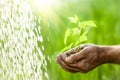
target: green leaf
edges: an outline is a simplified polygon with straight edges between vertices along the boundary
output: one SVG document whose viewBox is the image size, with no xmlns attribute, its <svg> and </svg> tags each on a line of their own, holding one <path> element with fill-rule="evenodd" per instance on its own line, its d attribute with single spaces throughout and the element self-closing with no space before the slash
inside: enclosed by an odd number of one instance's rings
<svg viewBox="0 0 120 80">
<path fill-rule="evenodd" d="M 80 31 L 78 28 L 75 28 L 71 29 L 71 35 L 79 35 Z"/>
<path fill-rule="evenodd" d="M 65 51 L 71 48 L 81 44 L 84 42 L 88 41 L 87 36 L 88 33 L 92 27 L 96 27 L 96 25 L 94 21 L 86 21 L 80 22 L 77 16 L 73 16 L 75 17 L 71 17 L 67 18 L 71 21 L 70 22 L 75 24 L 77 26 L 69 28 L 68 28 L 65 33 L 64 44 L 67 46 L 65 48 L 61 50 L 61 52 Z"/>
<path fill-rule="evenodd" d="M 77 46 L 79 43 L 79 45 L 83 42 L 87 41 L 87 33 L 89 32 L 85 32 L 80 36 L 79 36 L 77 41 L 75 42 L 74 46 Z"/>
<path fill-rule="evenodd" d="M 62 49 L 60 52 L 61 53 L 71 48 L 72 48 L 73 44 L 72 42 L 71 44 Z"/>
<path fill-rule="evenodd" d="M 69 17 L 67 18 L 71 21 L 70 22 L 74 23 L 78 23 L 79 22 L 79 18 L 75 15 L 74 17 Z"/>
<path fill-rule="evenodd" d="M 84 36 L 86 36 L 88 32 L 89 31 L 84 31 L 86 32 L 82 33 L 81 37 Z"/>
<path fill-rule="evenodd" d="M 64 44 L 66 45 L 67 44 L 67 40 L 70 35 L 70 28 L 68 28 L 65 33 Z"/>
<path fill-rule="evenodd" d="M 87 37 L 88 36 L 81 36 L 80 38 L 80 42 L 83 42 L 88 40 Z"/>
<path fill-rule="evenodd" d="M 84 21 L 82 22 L 81 23 L 81 27 L 84 28 L 88 26 L 91 27 L 96 27 L 96 25 L 94 21 Z"/>
<path fill-rule="evenodd" d="M 80 37 L 80 42 L 88 40 L 87 39 L 87 34 L 88 32 L 87 31 L 83 33 Z"/>
</svg>

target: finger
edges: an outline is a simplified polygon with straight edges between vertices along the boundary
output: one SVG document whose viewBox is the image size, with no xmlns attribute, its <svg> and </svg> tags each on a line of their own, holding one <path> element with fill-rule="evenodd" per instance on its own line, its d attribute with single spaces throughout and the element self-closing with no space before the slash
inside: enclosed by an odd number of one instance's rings
<svg viewBox="0 0 120 80">
<path fill-rule="evenodd" d="M 71 49 L 64 53 L 68 56 L 71 56 L 69 55 L 74 54 L 80 51 L 81 50 L 80 46 L 78 46 L 76 47 Z"/>
<path fill-rule="evenodd" d="M 61 60 L 61 55 L 62 57 L 62 59 L 65 60 L 67 56 L 66 54 L 59 54 L 58 56 L 57 54 L 56 61 L 58 64 L 59 64 Z"/>
<path fill-rule="evenodd" d="M 83 58 L 82 54 L 85 55 L 86 52 L 87 54 L 86 50 L 83 50 L 88 47 L 86 46 L 93 46 L 95 44 L 84 44 L 86 45 L 82 45 L 72 49 L 70 51 L 66 52 L 66 54 L 68 58 L 67 57 L 66 62 L 70 62 L 71 63 L 75 62 L 79 60 L 81 60 L 81 58 Z M 85 54 L 83 54 L 83 53 L 84 53 Z M 72 55 L 71 56 L 71 54 L 72 54 Z"/>
<path fill-rule="evenodd" d="M 66 64 L 68 63 L 64 62 L 64 58 L 63 60 L 62 56 L 61 54 L 58 58 L 59 63 L 63 69 L 69 72 L 74 73 L 78 72 L 85 73 L 86 73 L 84 69 L 81 68 L 85 66 L 83 66 L 83 61 L 80 62 L 75 64 Z"/>
<path fill-rule="evenodd" d="M 76 73 L 77 72 L 86 73 L 85 65 L 83 64 L 85 64 L 85 60 L 82 60 L 77 63 L 73 64 L 69 64 L 65 62 L 64 58 L 65 57 L 61 55 L 61 62 L 64 67 L 64 69 L 68 70 L 69 72 Z"/>
<path fill-rule="evenodd" d="M 85 50 L 84 52 L 83 50 L 79 52 L 70 56 L 65 59 L 65 62 L 70 63 L 77 63 L 79 61 L 83 60 L 85 57 L 85 52 L 84 54 Z"/>
<path fill-rule="evenodd" d="M 78 72 L 85 73 L 88 71 L 85 69 L 84 70 L 84 66 L 83 62 L 81 62 L 74 64 L 67 64 L 63 61 L 62 60 L 62 65 L 63 65 L 65 66 L 61 67 L 67 71 L 74 73 Z"/>
<path fill-rule="evenodd" d="M 56 58 L 56 61 L 59 65 L 61 60 L 60 61 L 60 56 L 59 54 Z"/>
<path fill-rule="evenodd" d="M 79 69 L 79 72 L 84 73 L 88 72 L 87 71 L 87 69 L 85 65 L 86 65 L 85 61 L 83 60 L 79 62 L 74 64 L 69 64 L 67 65 L 73 68 Z"/>
<path fill-rule="evenodd" d="M 81 50 L 88 46 L 93 46 L 95 44 L 84 44 L 80 46 L 78 46 L 69 50 L 64 53 L 65 54 L 68 56 L 72 55 L 70 54 L 75 54 L 76 53 L 81 51 L 79 50 Z"/>
<path fill-rule="evenodd" d="M 94 46 L 94 44 L 83 44 L 80 46 L 82 50 L 83 49 L 86 47 L 90 46 Z"/>
<path fill-rule="evenodd" d="M 64 61 L 61 55 L 59 58 L 60 59 L 61 59 L 59 63 L 60 63 L 61 67 L 65 70 L 73 73 L 79 72 L 79 69 L 72 67 L 68 66 Z"/>
<path fill-rule="evenodd" d="M 61 62 L 62 65 L 61 66 L 64 70 L 74 73 L 79 72 L 79 69 L 71 67 L 66 64 L 62 61 Z"/>
</svg>

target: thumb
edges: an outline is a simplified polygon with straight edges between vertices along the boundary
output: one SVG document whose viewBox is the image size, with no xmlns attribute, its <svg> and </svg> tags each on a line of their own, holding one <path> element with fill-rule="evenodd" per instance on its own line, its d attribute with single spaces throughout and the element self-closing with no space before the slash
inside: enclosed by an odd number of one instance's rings
<svg viewBox="0 0 120 80">
<path fill-rule="evenodd" d="M 84 58 L 83 54 L 82 54 L 79 52 L 75 54 L 73 54 L 69 56 L 65 59 L 65 62 L 72 64 L 72 63 L 76 63 Z"/>
</svg>

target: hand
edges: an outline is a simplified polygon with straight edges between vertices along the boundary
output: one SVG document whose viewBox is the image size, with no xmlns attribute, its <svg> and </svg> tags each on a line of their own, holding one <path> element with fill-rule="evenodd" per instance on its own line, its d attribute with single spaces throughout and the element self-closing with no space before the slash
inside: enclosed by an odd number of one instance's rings
<svg viewBox="0 0 120 80">
<path fill-rule="evenodd" d="M 74 73 L 79 72 L 86 73 L 100 65 L 106 62 L 106 54 L 105 56 L 106 52 L 106 49 L 102 47 L 95 45 L 82 45 L 84 46 L 79 46 L 75 48 L 64 53 L 57 56 L 57 63 L 60 64 L 63 69 L 70 72 Z"/>
</svg>

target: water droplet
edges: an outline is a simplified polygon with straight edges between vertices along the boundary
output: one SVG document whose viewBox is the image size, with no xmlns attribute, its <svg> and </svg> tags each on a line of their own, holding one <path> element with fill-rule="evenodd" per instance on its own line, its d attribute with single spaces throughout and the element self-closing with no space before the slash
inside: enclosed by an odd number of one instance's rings
<svg viewBox="0 0 120 80">
<path fill-rule="evenodd" d="M 45 73 L 45 77 L 49 80 L 49 77 L 47 73 L 47 67 L 46 69 L 47 63 L 47 62 L 45 59 L 45 58 L 47 56 L 43 55 L 42 51 L 44 51 L 44 45 L 41 45 L 42 48 L 38 47 L 38 46 L 37 42 L 39 41 L 42 43 L 44 41 L 42 36 L 40 32 L 40 25 L 38 26 L 36 28 L 36 21 L 40 24 L 40 17 L 36 18 L 36 17 L 33 13 L 33 12 L 29 4 L 24 0 L 0 0 L 0 22 L 0 61 L 1 68 L 0 69 L 0 75 L 1 75 L 0 79 L 3 80 L 9 80 L 7 79 L 14 80 L 20 79 L 23 80 L 42 80 L 43 75 L 41 74 Z M 44 67 L 45 72 L 40 68 Z M 34 31 L 36 29 L 36 34 Z M 34 19 L 38 19 L 36 20 Z"/>
</svg>

